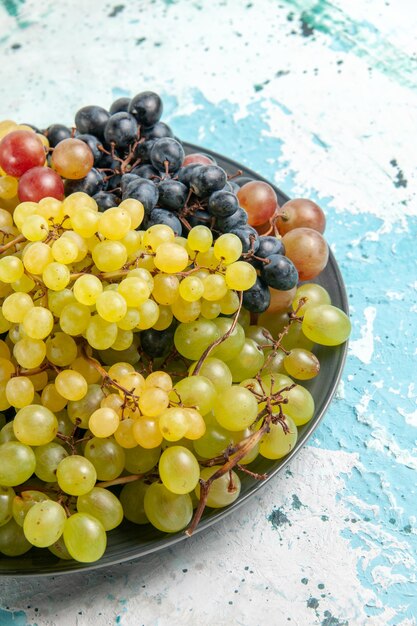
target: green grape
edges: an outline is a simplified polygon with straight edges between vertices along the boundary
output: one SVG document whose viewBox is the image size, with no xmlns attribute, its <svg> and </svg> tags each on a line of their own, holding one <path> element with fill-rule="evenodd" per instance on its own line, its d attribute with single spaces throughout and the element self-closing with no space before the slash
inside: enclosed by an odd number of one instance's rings
<svg viewBox="0 0 417 626">
<path fill-rule="evenodd" d="M 15 556 L 20 556 L 27 552 L 32 546 L 26 538 L 23 531 L 23 528 L 16 523 L 14 519 L 11 519 L 8 523 L 0 527 L 0 552 L 6 556 L 14 557 Z"/>
<path fill-rule="evenodd" d="M 300 303 L 301 298 L 306 298 L 306 302 L 298 309 L 298 315 L 302 316 L 308 308 L 314 307 L 323 304 L 331 304 L 330 294 L 320 285 L 313 283 L 308 283 L 299 286 L 296 291 L 294 299 L 292 303 L 293 310 L 296 310 Z"/>
<path fill-rule="evenodd" d="M 82 356 L 75 359 L 71 364 L 71 369 L 81 373 L 89 385 L 101 381 L 101 374 L 97 370 L 95 366 L 88 360 Z"/>
<path fill-rule="evenodd" d="M 190 302 L 198 301 L 202 297 L 204 290 L 204 286 L 202 281 L 199 277 L 194 275 L 191 275 L 186 277 L 180 282 L 179 287 L 179 295 L 185 300 Z"/>
<path fill-rule="evenodd" d="M 312 350 L 314 343 L 304 334 L 301 323 L 292 323 L 289 328 L 288 332 L 284 336 L 282 339 L 281 344 L 285 350 L 290 351 L 295 348 L 301 348 L 307 350 Z"/>
<path fill-rule="evenodd" d="M 179 291 L 179 280 L 176 276 L 162 273 L 154 275 L 154 283 L 152 293 L 152 295 L 156 302 L 165 306 L 170 305 L 177 299 Z"/>
<path fill-rule="evenodd" d="M 302 329 L 305 335 L 311 340 L 321 345 L 332 346 L 339 345 L 347 340 L 351 331 L 351 324 L 349 318 L 343 311 L 332 305 L 328 304 L 323 304 L 316 307 L 308 308 L 305 313 L 302 324 Z"/>
<path fill-rule="evenodd" d="M 292 419 L 286 416 L 285 417 L 285 422 L 290 432 L 286 433 L 280 423 L 270 425 L 270 431 L 263 436 L 260 442 L 259 451 L 263 457 L 273 460 L 281 458 L 287 455 L 295 446 L 297 439 L 297 428 Z"/>
<path fill-rule="evenodd" d="M 229 361 L 239 354 L 245 342 L 245 333 L 243 328 L 238 322 L 230 335 L 219 345 L 215 347 L 211 354 L 222 361 Z M 230 329 L 233 323 L 233 319 L 222 317 L 212 320 L 219 330 L 220 336 L 224 336 Z"/>
<path fill-rule="evenodd" d="M 49 500 L 49 496 L 42 492 L 34 490 L 21 491 L 20 495 L 15 496 L 12 503 L 12 514 L 14 519 L 18 525 L 23 527 L 24 521 L 28 511 L 37 503 Z"/>
<path fill-rule="evenodd" d="M 255 325 L 249 325 L 245 330 L 245 334 L 246 338 L 251 339 L 260 347 L 269 345 L 270 347 L 273 342 L 268 336 L 270 332 L 265 328 L 261 326 Z"/>
<path fill-rule="evenodd" d="M 150 271 L 144 268 L 140 267 L 136 267 L 128 272 L 127 277 L 137 277 L 145 281 L 149 288 L 150 292 L 152 292 L 154 285 L 154 279 Z"/>
<path fill-rule="evenodd" d="M 155 265 L 160 271 L 168 273 L 176 273 L 184 271 L 189 263 L 189 259 L 187 251 L 181 246 L 175 243 L 168 242 L 159 244 L 156 250 L 156 254 L 154 260 Z"/>
<path fill-rule="evenodd" d="M 33 383 L 30 378 L 23 376 L 19 376 L 10 379 L 7 383 L 5 389 L 6 396 L 9 403 L 16 408 L 22 408 L 32 403 L 34 398 L 34 388 Z"/>
<path fill-rule="evenodd" d="M 298 427 L 306 423 L 313 417 L 314 413 L 315 405 L 313 397 L 309 391 L 300 385 L 296 385 L 288 391 L 283 392 L 283 396 L 287 401 L 284 407 L 286 415 L 291 418 Z"/>
<path fill-rule="evenodd" d="M 241 482 L 239 477 L 232 469 L 231 476 L 228 472 L 216 479 L 211 483 L 206 504 L 208 506 L 212 508 L 222 508 L 231 504 L 238 498 L 241 490 Z M 214 473 L 220 469 L 219 465 L 201 469 L 200 479 L 207 481 Z M 197 498 L 200 498 L 200 493 L 201 491 L 200 484 L 197 484 L 195 491 Z"/>
<path fill-rule="evenodd" d="M 150 388 L 155 387 L 163 390 L 167 392 L 171 392 L 173 384 L 171 376 L 167 372 L 155 370 L 148 375 L 145 381 L 145 387 Z"/>
<path fill-rule="evenodd" d="M 291 377 L 301 380 L 308 380 L 317 376 L 320 370 L 320 364 L 318 359 L 312 352 L 298 348 L 294 348 L 289 354 L 285 356 L 283 361 L 285 369 Z"/>
<path fill-rule="evenodd" d="M 121 351 L 116 351 L 111 348 L 104 350 L 97 351 L 102 362 L 107 365 L 110 365 L 120 361 L 125 361 L 130 363 L 134 365 L 138 363 L 140 359 L 140 354 L 138 350 L 139 342 L 139 338 L 134 334 L 132 345 L 125 350 Z"/>
<path fill-rule="evenodd" d="M 60 559 L 67 560 L 72 560 L 72 556 L 69 553 L 65 545 L 63 535 L 54 543 L 47 548 L 52 554 Z"/>
<path fill-rule="evenodd" d="M 132 474 L 143 474 L 149 471 L 157 465 L 160 454 L 160 447 L 149 449 L 141 448 L 143 447 L 137 445 L 136 447 L 128 449 L 125 452 L 126 457 L 125 464 L 125 469 Z"/>
<path fill-rule="evenodd" d="M 96 232 L 98 227 L 99 215 L 93 210 L 82 210 L 82 211 L 75 212 L 71 218 L 71 225 L 75 233 L 79 234 L 82 237 L 87 239 L 93 236 Z"/>
<path fill-rule="evenodd" d="M 250 464 L 256 459 L 259 454 L 259 443 L 256 443 L 249 451 L 245 456 L 240 459 L 239 464 L 244 465 Z M 249 428 L 242 431 L 233 433 L 234 435 L 234 443 L 238 443 L 250 436 L 253 432 L 253 429 Z M 230 457 L 233 458 L 237 453 L 234 454 Z M 252 428 L 256 429 L 257 427 L 256 425 Z"/>
<path fill-rule="evenodd" d="M 130 228 L 135 229 L 142 223 L 144 216 L 144 208 L 143 204 L 139 201 L 134 199 L 129 198 L 122 201 L 119 206 L 119 209 L 122 209 L 128 212 L 130 216 L 131 222 Z"/>
<path fill-rule="evenodd" d="M 82 428 L 87 429 L 89 424 L 89 419 L 92 413 L 98 409 L 105 396 L 100 385 L 96 384 L 88 385 L 87 392 L 81 400 L 77 401 L 69 401 L 67 408 L 69 418 L 74 425 L 78 425 Z"/>
<path fill-rule="evenodd" d="M 107 239 L 114 240 L 118 240 L 123 238 L 131 228 L 131 218 L 128 211 L 119 207 L 114 207 L 106 210 L 101 214 L 98 223 L 98 231 Z"/>
<path fill-rule="evenodd" d="M 17 441 L 17 438 L 15 436 L 13 426 L 13 421 L 6 423 L 3 427 L 0 432 L 0 444 L 5 443 L 9 441 Z"/>
<path fill-rule="evenodd" d="M 203 436 L 206 431 L 206 425 L 204 420 L 201 414 L 197 410 L 190 408 L 185 409 L 187 414 L 188 424 L 188 428 L 184 436 L 188 440 L 196 440 Z"/>
<path fill-rule="evenodd" d="M 163 484 L 153 483 L 146 492 L 144 499 L 144 505 L 145 513 L 150 523 L 159 530 L 163 532 L 177 532 L 185 528 L 191 520 L 193 511 L 192 501 L 189 494 L 175 494 L 168 490 Z"/>
<path fill-rule="evenodd" d="M 89 418 L 89 429 L 95 437 L 105 438 L 114 434 L 118 427 L 120 422 L 120 418 L 117 412 L 113 409 L 109 407 L 100 407 L 93 412 Z"/>
<path fill-rule="evenodd" d="M 256 419 L 258 412 L 258 404 L 256 398 L 247 388 L 236 385 L 233 385 L 221 393 L 216 399 L 213 410 L 216 419 L 221 426 L 226 429 L 232 431 L 240 431 L 251 425 Z"/>
<path fill-rule="evenodd" d="M 221 454 L 233 441 L 234 434 L 220 426 L 220 425 L 211 413 L 205 416 L 206 430 L 204 434 L 198 439 L 193 442 L 193 447 L 198 456 L 204 458 L 212 458 Z"/>
<path fill-rule="evenodd" d="M 12 325 L 4 316 L 2 311 L 0 308 L 0 334 L 5 333 L 10 330 L 10 329 Z M 0 285 L 1 287 L 1 282 Z"/>
<path fill-rule="evenodd" d="M 128 330 L 132 330 L 136 328 L 140 322 L 141 316 L 138 309 L 134 308 L 127 308 L 126 315 L 117 323 L 118 329 Z"/>
<path fill-rule="evenodd" d="M 75 301 L 73 291 L 67 288 L 61 291 L 57 292 L 48 290 L 48 307 L 55 317 L 60 317 L 65 306 L 74 302 Z"/>
<path fill-rule="evenodd" d="M 228 290 L 221 300 L 219 301 L 220 309 L 222 315 L 230 315 L 234 313 L 238 310 L 239 306 L 239 297 L 237 293 L 233 290 Z M 239 321 L 243 327 L 240 319 Z"/>
<path fill-rule="evenodd" d="M 19 410 L 14 418 L 13 425 L 15 436 L 20 442 L 30 446 L 44 445 L 50 443 L 55 437 L 58 430 L 58 422 L 54 414 L 44 406 L 35 404 L 31 404 Z"/>
<path fill-rule="evenodd" d="M 0 456 L 1 460 L 0 469 L 0 485 L 7 487 L 10 486 L 12 487 L 24 483 L 34 472 L 36 464 L 36 459 L 32 448 L 18 441 L 8 441 L 0 445 Z"/>
<path fill-rule="evenodd" d="M 226 294 L 228 290 L 224 276 L 216 273 L 217 274 L 210 274 L 205 278 L 203 280 L 204 291 L 203 295 L 206 300 L 211 301 L 217 301 L 222 299 Z"/>
<path fill-rule="evenodd" d="M 21 323 L 30 309 L 34 307 L 34 304 L 31 296 L 26 293 L 16 292 L 6 297 L 2 306 L 2 312 L 6 320 L 7 320 L 13 323 Z"/>
<path fill-rule="evenodd" d="M 148 247 L 150 247 L 154 252 L 162 244 L 168 242 L 174 242 L 175 238 L 175 234 L 171 227 L 163 224 L 157 224 L 150 227 L 144 232 L 143 239 L 143 244 Z"/>
<path fill-rule="evenodd" d="M 23 527 L 24 533 L 28 541 L 33 545 L 37 547 L 46 547 L 56 542 L 63 533 L 64 528 L 67 517 L 64 508 L 58 503 L 51 500 L 45 500 L 45 501 L 34 504 L 28 511 L 25 517 Z"/>
<path fill-rule="evenodd" d="M 96 309 L 99 316 L 108 322 L 120 322 L 126 314 L 127 310 L 127 305 L 126 301 L 121 294 L 114 291 L 104 291 L 98 295 L 96 302 Z"/>
<path fill-rule="evenodd" d="M 60 326 L 63 332 L 73 336 L 79 335 L 84 333 L 89 325 L 91 316 L 89 308 L 86 306 L 76 302 L 71 302 L 63 307 L 59 320 Z"/>
<path fill-rule="evenodd" d="M 99 487 L 94 487 L 89 493 L 82 495 L 77 498 L 77 508 L 78 512 L 90 514 L 101 522 L 106 532 L 117 527 L 123 520 L 123 510 L 122 505 L 117 497 L 113 493 L 106 489 Z"/>
<path fill-rule="evenodd" d="M 169 402 L 169 397 L 167 392 L 156 387 L 149 387 L 143 391 L 139 399 L 139 408 L 142 414 L 151 417 L 155 417 L 161 414 L 164 410 L 168 408 Z"/>
<path fill-rule="evenodd" d="M 190 229 L 189 233 L 188 231 L 187 244 L 190 250 L 201 252 L 207 252 L 211 247 L 213 240 L 213 236 L 211 230 L 207 227 L 203 225 L 198 225 Z"/>
<path fill-rule="evenodd" d="M 78 277 L 73 286 L 73 292 L 76 300 L 80 303 L 86 306 L 94 305 L 98 297 L 103 292 L 103 287 L 102 283 L 98 277 L 92 274 L 86 274 Z"/>
<path fill-rule="evenodd" d="M 189 419 L 187 411 L 182 407 L 170 407 L 163 412 L 159 417 L 159 428 L 162 435 L 167 441 L 175 442 L 183 438 L 188 430 L 189 426 Z"/>
<path fill-rule="evenodd" d="M 0 260 L 0 281 L 7 283 L 12 283 L 19 280 L 23 276 L 24 270 L 24 266 L 20 258 L 13 256 L 6 256 Z"/>
<path fill-rule="evenodd" d="M 215 341 L 219 338 L 219 331 L 214 322 L 202 318 L 192 322 L 179 324 L 174 335 L 174 343 L 176 348 L 181 355 L 190 360 L 198 360 L 205 350 Z"/>
<path fill-rule="evenodd" d="M 70 272 L 69 268 L 65 265 L 61 263 L 56 262 L 52 262 L 46 266 L 42 274 L 42 279 L 46 287 L 54 291 L 60 291 L 66 288 L 70 280 Z"/>
<path fill-rule="evenodd" d="M 188 302 L 179 295 L 176 300 L 172 304 L 172 312 L 177 320 L 184 323 L 191 322 L 197 319 L 200 313 L 201 309 L 200 301 Z"/>
<path fill-rule="evenodd" d="M 76 243 L 69 238 L 61 236 L 59 239 L 55 240 L 51 247 L 53 255 L 55 261 L 68 265 L 76 261 L 76 260 L 79 255 L 79 251 Z"/>
<path fill-rule="evenodd" d="M 36 242 L 26 246 L 23 252 L 23 263 L 26 270 L 31 274 L 40 275 L 46 268 L 54 260 L 51 248 L 47 244 L 40 242 Z"/>
<path fill-rule="evenodd" d="M 218 358 L 213 357 L 209 357 L 204 360 L 199 372 L 200 375 L 209 379 L 215 387 L 216 391 L 220 394 L 232 385 L 232 376 L 227 364 Z M 190 366 L 189 371 L 190 376 L 192 375 L 196 367 L 197 363 L 195 363 Z"/>
<path fill-rule="evenodd" d="M 183 405 L 187 407 L 191 407 L 195 408 L 203 415 L 209 412 L 213 407 L 216 396 L 216 389 L 210 380 L 203 376 L 199 375 L 185 378 L 176 383 L 171 396 L 174 401 L 180 398 Z"/>
<path fill-rule="evenodd" d="M 156 330 L 164 330 L 171 326 L 173 319 L 173 314 L 171 309 L 169 306 L 161 305 L 159 307 L 158 316 L 157 320 L 154 322 L 153 327 Z"/>
<path fill-rule="evenodd" d="M 97 478 L 104 481 L 113 480 L 119 477 L 122 473 L 124 469 L 126 457 L 125 455 L 126 451 L 112 438 L 102 438 L 94 437 L 87 442 L 84 452 L 85 457 L 94 467 L 97 474 Z"/>
<path fill-rule="evenodd" d="M 147 280 L 139 276 L 134 276 L 130 275 L 122 280 L 118 286 L 117 291 L 124 299 L 128 307 L 140 307 L 150 296 L 151 292 L 151 288 Z M 152 281 L 152 287 L 153 285 L 153 279 Z"/>
<path fill-rule="evenodd" d="M 255 268 L 245 261 L 237 261 L 227 266 L 225 276 L 227 286 L 231 289 L 234 289 L 240 291 L 249 289 L 255 284 L 257 276 Z"/>
<path fill-rule="evenodd" d="M 36 215 L 29 215 L 25 220 L 22 225 L 21 231 L 28 241 L 40 241 L 44 240 L 47 236 L 49 232 L 48 223 L 42 216 Z"/>
<path fill-rule="evenodd" d="M 45 482 L 51 483 L 56 482 L 56 471 L 59 464 L 62 459 L 68 456 L 68 453 L 64 447 L 58 443 L 52 442 L 36 447 L 34 451 L 36 459 L 35 473 L 37 477 Z"/>
<path fill-rule="evenodd" d="M 16 369 L 14 364 L 10 361 L 10 356 L 6 358 L 0 357 L 0 371 L 1 381 L 4 382 L 10 380 L 11 376 L 15 374 Z"/>
<path fill-rule="evenodd" d="M 228 265 L 237 261 L 242 254 L 242 243 L 238 236 L 231 233 L 226 233 L 219 237 L 214 244 L 214 254 L 217 259 L 223 261 Z"/>
<path fill-rule="evenodd" d="M 67 400 L 60 395 L 56 389 L 54 383 L 50 383 L 45 386 L 42 392 L 41 397 L 41 404 L 50 410 L 55 413 L 64 409 L 67 404 Z"/>
<path fill-rule="evenodd" d="M 71 336 L 61 332 L 57 332 L 46 340 L 46 354 L 48 361 L 59 367 L 69 366 L 77 357 L 78 351 L 76 342 Z"/>
<path fill-rule="evenodd" d="M 144 501 L 145 495 L 149 487 L 150 486 L 140 479 L 124 485 L 120 493 L 119 498 L 121 504 L 123 508 L 124 516 L 130 521 L 136 524 L 145 524 L 149 523 L 148 519 L 145 513 L 144 506 Z"/>
<path fill-rule="evenodd" d="M 134 336 L 132 330 L 123 330 L 120 328 L 118 328 L 116 338 L 111 347 L 113 350 L 121 352 L 127 349 L 132 345 Z"/>
<path fill-rule="evenodd" d="M 240 382 L 245 379 L 254 377 L 259 372 L 263 365 L 265 358 L 263 352 L 254 341 L 250 339 L 246 339 L 240 352 L 232 359 L 227 362 L 228 365 L 232 374 L 233 382 Z"/>
<path fill-rule="evenodd" d="M 23 274 L 19 280 L 12 283 L 11 284 L 12 289 L 16 292 L 23 293 L 28 293 L 32 291 L 35 287 L 35 281 L 27 275 Z"/>
<path fill-rule="evenodd" d="M 20 366 L 26 369 L 33 369 L 41 365 L 46 355 L 46 344 L 41 340 L 28 338 L 24 337 L 15 344 L 13 348 L 13 355 Z"/>
<path fill-rule="evenodd" d="M 139 321 L 136 327 L 140 330 L 145 330 L 150 328 L 154 326 L 157 322 L 160 315 L 160 308 L 157 303 L 153 300 L 148 299 L 138 308 L 139 316 Z"/>
<path fill-rule="evenodd" d="M 92 256 L 94 262 L 99 271 L 104 272 L 113 272 L 121 269 L 127 260 L 127 251 L 124 245 L 118 241 L 104 241 L 97 243 L 93 249 Z"/>
<path fill-rule="evenodd" d="M 86 396 L 88 389 L 87 380 L 78 372 L 68 369 L 60 371 L 55 379 L 55 385 L 58 392 L 62 397 L 70 401 L 78 401 L 82 399 Z"/>
<path fill-rule="evenodd" d="M 77 561 L 87 563 L 99 560 L 103 555 L 105 551 L 107 543 L 106 533 L 101 522 L 94 517 L 86 513 L 75 513 L 68 518 L 65 523 L 63 534 L 65 545 L 71 557 Z"/>
<path fill-rule="evenodd" d="M 284 364 L 285 353 L 280 350 L 275 351 L 273 350 L 264 350 L 265 361 L 262 370 L 262 374 L 269 373 L 285 373 L 286 371 Z"/>
<path fill-rule="evenodd" d="M 89 344 L 94 348 L 98 350 L 105 350 L 111 347 L 116 339 L 118 329 L 116 323 L 106 321 L 100 315 L 96 315 L 91 318 L 88 324 L 86 331 L 86 338 Z"/>
<path fill-rule="evenodd" d="M 201 299 L 200 304 L 200 312 L 201 316 L 207 319 L 212 320 L 216 318 L 220 315 L 221 311 L 221 307 L 219 302 L 214 301 L 208 301 L 204 299 Z"/>
<path fill-rule="evenodd" d="M 10 487 L 0 486 L 0 526 L 2 526 L 8 522 L 12 518 L 13 510 L 13 503 L 15 496 L 14 490 Z"/>
<path fill-rule="evenodd" d="M 90 491 L 95 485 L 97 474 L 94 465 L 88 459 L 78 455 L 72 455 L 62 459 L 58 465 L 56 472 L 56 476 L 59 487 L 65 492 L 75 496 L 82 495 Z"/>
<path fill-rule="evenodd" d="M 193 454 L 187 448 L 177 445 L 165 449 L 159 460 L 158 469 L 161 480 L 167 489 L 176 494 L 185 494 L 191 492 L 197 485 L 200 475 L 199 465 L 197 460 Z"/>
</svg>

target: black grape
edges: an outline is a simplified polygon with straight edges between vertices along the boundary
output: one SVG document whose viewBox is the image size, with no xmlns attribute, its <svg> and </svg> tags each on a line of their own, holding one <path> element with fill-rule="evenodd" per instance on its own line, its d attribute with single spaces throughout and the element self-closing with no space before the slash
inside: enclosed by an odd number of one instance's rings
<svg viewBox="0 0 417 626">
<path fill-rule="evenodd" d="M 258 276 L 255 283 L 249 290 L 243 292 L 243 306 L 252 313 L 261 313 L 267 310 L 270 304 L 271 297 L 268 285 L 260 278 Z"/>
<path fill-rule="evenodd" d="M 100 106 L 90 105 L 82 108 L 76 113 L 75 120 L 75 125 L 78 131 L 82 134 L 92 134 L 103 140 L 104 136 L 104 128 L 110 116 L 110 113 Z"/>
<path fill-rule="evenodd" d="M 261 272 L 261 278 L 270 286 L 279 290 L 289 290 L 296 286 L 298 279 L 298 273 L 293 263 L 286 256 L 278 254 L 274 254 L 268 257 L 269 263 L 263 265 Z"/>
<path fill-rule="evenodd" d="M 148 127 L 152 126 L 158 122 L 162 114 L 163 106 L 161 99 L 155 92 L 149 91 L 145 91 L 138 94 L 131 99 L 128 110 L 136 119 L 139 124 Z"/>
</svg>

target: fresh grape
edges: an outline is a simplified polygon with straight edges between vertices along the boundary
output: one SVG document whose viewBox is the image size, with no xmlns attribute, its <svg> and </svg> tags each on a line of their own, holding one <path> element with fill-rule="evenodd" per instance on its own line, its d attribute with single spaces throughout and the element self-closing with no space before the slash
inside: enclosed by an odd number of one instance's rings
<svg viewBox="0 0 417 626">
<path fill-rule="evenodd" d="M 70 555 L 77 561 L 87 563 L 99 560 L 105 552 L 107 541 L 106 533 L 104 527 L 98 519 L 87 513 L 81 512 L 73 514 L 66 520 L 63 533 L 65 545 Z"/>
<path fill-rule="evenodd" d="M 34 504 L 27 513 L 24 521 L 23 528 L 25 536 L 30 543 L 37 547 L 46 547 L 56 542 L 63 533 L 64 528 L 67 517 L 64 508 L 58 503 L 51 500 L 47 500 Z"/>
<path fill-rule="evenodd" d="M 146 491 L 144 499 L 144 510 L 149 522 L 159 530 L 163 532 L 178 532 L 187 526 L 191 520 L 193 509 L 191 498 L 189 494 L 175 494 L 168 490 L 163 484 L 153 483 Z"/>
<path fill-rule="evenodd" d="M 199 480 L 200 474 L 198 462 L 194 455 L 187 449 L 178 445 L 169 447 L 163 452 L 159 460 L 158 468 L 160 477 L 165 487 L 175 494 L 184 494 L 189 493 L 194 490 Z"/>
<path fill-rule="evenodd" d="M 238 192 L 237 197 L 241 206 L 247 211 L 249 224 L 256 226 L 260 225 L 268 221 L 274 214 L 278 206 L 277 197 L 273 188 L 268 184 L 262 181 L 250 181 L 242 186 Z"/>
<path fill-rule="evenodd" d="M 78 455 L 64 457 L 57 466 L 56 475 L 58 484 L 60 488 L 68 494 L 77 496 L 88 493 L 95 485 L 97 474 L 94 465 L 88 459 Z"/>
<path fill-rule="evenodd" d="M 208 493 L 207 506 L 214 508 L 222 508 L 231 504 L 238 498 L 241 490 L 241 484 L 239 476 L 232 470 L 231 474 L 226 473 L 212 482 Z M 221 468 L 218 466 L 211 466 L 213 467 L 203 468 L 200 475 L 201 480 L 206 481 Z M 197 498 L 200 498 L 200 485 L 197 485 L 195 491 Z"/>
<path fill-rule="evenodd" d="M 77 497 L 77 510 L 81 513 L 87 513 L 100 521 L 106 532 L 115 528 L 121 523 L 123 517 L 123 510 L 122 505 L 117 497 L 113 493 L 106 489 L 99 487 L 94 487 L 91 491 L 86 494 Z"/>
<path fill-rule="evenodd" d="M 216 419 L 221 426 L 230 431 L 240 431 L 251 425 L 256 419 L 258 412 L 258 406 L 256 398 L 249 390 L 244 387 L 233 385 L 221 393 L 216 399 L 213 410 Z"/>
<path fill-rule="evenodd" d="M 349 318 L 341 309 L 329 304 L 323 304 L 316 307 L 308 308 L 305 312 L 302 324 L 302 330 L 307 337 L 313 341 L 322 345 L 333 346 L 341 344 L 347 340 L 351 331 L 351 324 Z"/>
</svg>

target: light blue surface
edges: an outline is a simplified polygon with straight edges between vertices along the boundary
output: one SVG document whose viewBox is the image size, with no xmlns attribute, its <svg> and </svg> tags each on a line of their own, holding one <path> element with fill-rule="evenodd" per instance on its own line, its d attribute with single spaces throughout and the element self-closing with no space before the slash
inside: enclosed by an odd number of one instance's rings
<svg viewBox="0 0 417 626">
<path fill-rule="evenodd" d="M 149 88 L 160 90 L 165 106 L 164 117 L 181 139 L 208 147 L 242 163 L 279 185 L 290 196 L 309 196 L 323 207 L 328 219 L 327 234 L 347 285 L 353 325 L 352 341 L 341 390 L 309 445 L 312 455 L 327 451 L 341 482 L 336 499 L 347 513 L 337 534 L 355 556 L 355 566 L 330 559 L 332 547 L 325 544 L 326 533 L 339 522 L 326 497 L 326 483 L 317 492 L 329 508 L 313 526 L 329 555 L 329 579 L 340 580 L 340 567 L 345 568 L 346 578 L 365 592 L 345 599 L 341 582 L 329 591 L 312 580 L 317 545 L 304 558 L 294 551 L 294 566 L 287 584 L 298 589 L 299 608 L 286 600 L 285 589 L 266 590 L 261 583 L 253 584 L 254 604 L 241 594 L 242 612 L 222 621 L 222 607 L 230 603 L 230 594 L 218 586 L 212 616 L 186 617 L 187 600 L 177 599 L 183 613 L 171 623 L 254 623 L 267 600 L 283 610 L 282 621 L 270 623 L 328 626 L 363 625 L 414 626 L 417 613 L 416 440 L 417 434 L 416 373 L 417 254 L 416 173 L 417 154 L 412 133 L 416 127 L 416 59 L 411 52 L 413 8 L 409 2 L 398 3 L 395 15 L 389 3 L 291 0 L 283 2 L 223 3 L 147 2 L 115 7 L 92 1 L 87 21 L 95 26 L 88 37 L 78 24 L 82 3 L 38 4 L 8 1 L 0 2 L 2 64 L 4 94 L 0 103 L 0 119 L 10 116 L 42 125 L 58 121 L 70 123 L 76 108 L 90 102 L 107 106 L 115 98 Z M 55 581 L 49 598 L 41 583 L 32 582 L 30 603 L 23 583 L 8 581 L 1 588 L 0 626 L 34 624 L 34 607 L 39 608 L 36 624 L 93 623 L 93 613 L 79 615 L 76 596 L 65 604 L 54 596 L 61 589 Z M 304 504 L 302 474 L 292 483 L 291 466 L 286 481 L 289 496 L 269 488 L 270 509 L 252 523 L 242 510 L 239 519 L 243 536 L 254 538 L 273 528 L 283 542 L 295 542 L 293 521 L 311 518 L 311 507 Z M 114 570 L 119 596 L 100 597 L 101 573 L 88 579 L 95 593 L 93 607 L 108 607 L 97 623 L 137 624 L 137 612 L 142 600 L 139 581 L 157 585 L 151 568 L 162 561 L 144 560 L 143 572 L 126 566 Z M 169 551 L 166 575 L 173 580 L 196 564 L 192 548 Z M 168 591 L 146 604 L 146 626 L 164 621 L 170 610 Z M 65 65 L 47 66 L 59 43 L 54 29 L 61 11 Z M 219 29 L 230 20 L 230 40 L 215 37 L 216 24 L 206 17 L 210 4 L 219 10 Z M 224 574 L 220 558 L 208 564 L 212 578 L 222 572 L 226 586 L 232 575 Z M 199 28 L 202 42 L 184 55 L 183 45 L 190 37 L 196 46 L 195 28 Z M 244 571 L 251 558 L 236 554 L 233 568 Z M 244 42 L 238 71 L 233 50 Z M 75 586 L 85 606 L 89 604 L 79 581 Z M 99 55 L 86 70 L 83 60 L 92 57 L 91 50 Z M 283 39 L 283 43 L 275 54 L 274 37 Z M 226 529 L 237 523 L 236 515 L 222 526 Z M 69 49 L 69 29 L 76 43 Z M 340 469 L 347 458 L 349 471 Z M 115 42 L 112 33 L 123 33 Z M 205 545 L 200 537 L 194 547 Z M 60 101 L 58 91 L 68 95 Z M 271 572 L 264 580 L 275 580 Z"/>
</svg>

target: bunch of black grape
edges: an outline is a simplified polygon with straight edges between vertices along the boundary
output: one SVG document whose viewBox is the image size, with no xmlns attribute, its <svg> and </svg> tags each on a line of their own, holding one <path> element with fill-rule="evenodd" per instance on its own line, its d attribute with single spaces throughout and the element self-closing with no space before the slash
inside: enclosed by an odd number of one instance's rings
<svg viewBox="0 0 417 626">
<path fill-rule="evenodd" d="M 82 107 L 75 115 L 75 130 L 59 124 L 53 124 L 44 131 L 52 148 L 64 139 L 75 137 L 88 145 L 94 157 L 94 165 L 85 178 L 65 181 L 65 195 L 82 191 L 93 197 L 101 210 L 116 206 L 125 198 L 135 198 L 143 204 L 145 212 L 144 229 L 156 224 L 168 224 L 177 235 L 186 235 L 191 228 L 201 224 L 210 228 L 215 238 L 224 233 L 234 233 L 242 241 L 242 256 L 259 270 L 258 282 L 244 294 L 244 308 L 259 314 L 270 306 L 270 287 L 280 290 L 290 290 L 297 284 L 298 274 L 294 265 L 286 256 L 281 239 L 273 236 L 260 236 L 255 228 L 248 223 L 248 212 L 239 204 L 239 189 L 251 179 L 240 177 L 229 181 L 226 173 L 211 156 L 200 153 L 186 156 L 182 145 L 168 125 L 161 121 L 163 104 L 158 94 L 146 90 L 131 98 L 120 98 L 113 103 L 108 111 L 96 105 Z"/>
</svg>

